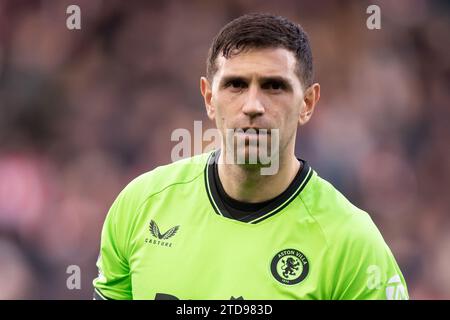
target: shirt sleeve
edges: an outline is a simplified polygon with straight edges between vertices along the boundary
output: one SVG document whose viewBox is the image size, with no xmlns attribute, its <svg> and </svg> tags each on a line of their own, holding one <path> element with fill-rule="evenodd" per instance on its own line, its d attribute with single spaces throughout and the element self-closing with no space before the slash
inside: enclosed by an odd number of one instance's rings
<svg viewBox="0 0 450 320">
<path fill-rule="evenodd" d="M 111 207 L 108 213 L 103 226 L 101 237 L 100 253 L 97 261 L 98 275 L 93 281 L 94 291 L 94 299 L 103 299 L 126 300 L 132 299 L 132 290 L 130 272 L 127 258 L 125 254 L 125 247 L 123 238 L 118 234 L 117 229 L 120 225 L 117 220 L 119 212 L 124 210 L 125 205 L 122 192 L 117 198 Z"/>
<path fill-rule="evenodd" d="M 334 294 L 333 299 L 354 300 L 407 300 L 409 297 L 405 280 L 395 259 L 391 251 L 387 245 L 378 229 L 367 214 L 364 213 L 355 218 L 356 223 L 351 224 L 351 228 L 346 232 L 339 255 L 335 273 L 336 279 Z"/>
</svg>

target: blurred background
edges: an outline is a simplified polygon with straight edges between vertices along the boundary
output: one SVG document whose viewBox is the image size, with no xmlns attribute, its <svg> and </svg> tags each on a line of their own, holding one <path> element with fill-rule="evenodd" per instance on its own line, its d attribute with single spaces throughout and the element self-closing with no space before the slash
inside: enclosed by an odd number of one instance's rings
<svg viewBox="0 0 450 320">
<path fill-rule="evenodd" d="M 193 129 L 193 120 L 203 120 L 203 130 L 213 126 L 207 119 L 199 89 L 199 78 L 204 74 L 207 51 L 213 37 L 224 24 L 244 13 L 265 12 L 281 15 L 300 23 L 309 34 L 315 59 L 316 79 L 321 85 L 322 96 L 312 120 L 298 132 L 297 156 L 307 160 L 320 175 L 330 181 L 354 203 L 370 213 L 394 254 L 405 276 L 412 299 L 450 299 L 450 147 L 450 98 L 449 1 L 404 0 L 394 1 L 267 1 L 245 0 L 217 1 L 110 1 L 90 0 L 52 1 L 0 0 L 0 284 L 0 299 L 91 299 L 102 224 L 108 209 L 119 192 L 133 177 L 171 161 L 171 132 L 177 128 Z M 71 3 L 81 7 L 81 30 L 68 30 L 66 9 Z M 368 30 L 366 9 L 372 3 L 381 7 L 381 30 Z M 69 290 L 66 286 L 68 265 L 78 265 L 81 269 L 81 290 Z"/>
</svg>

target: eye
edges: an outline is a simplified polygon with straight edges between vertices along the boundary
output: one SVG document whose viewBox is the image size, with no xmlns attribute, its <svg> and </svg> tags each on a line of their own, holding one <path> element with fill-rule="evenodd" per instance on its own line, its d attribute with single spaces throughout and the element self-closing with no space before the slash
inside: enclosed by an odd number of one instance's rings
<svg viewBox="0 0 450 320">
<path fill-rule="evenodd" d="M 225 84 L 225 87 L 230 88 L 236 90 L 240 90 L 246 88 L 247 86 L 246 82 L 242 80 L 238 79 L 233 79 L 235 80 L 231 80 Z"/>
<path fill-rule="evenodd" d="M 286 86 L 280 81 L 268 81 L 264 83 L 263 82 L 262 89 L 267 90 L 277 91 L 284 90 Z"/>
</svg>

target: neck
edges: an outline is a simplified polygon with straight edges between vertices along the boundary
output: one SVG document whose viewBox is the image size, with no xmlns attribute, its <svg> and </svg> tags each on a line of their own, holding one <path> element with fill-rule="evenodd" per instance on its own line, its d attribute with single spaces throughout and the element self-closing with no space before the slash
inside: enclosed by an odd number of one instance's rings
<svg viewBox="0 0 450 320">
<path fill-rule="evenodd" d="M 301 165 L 292 151 L 290 155 L 282 157 L 280 154 L 279 168 L 278 173 L 271 175 L 261 175 L 261 167 L 257 165 L 249 166 L 234 164 L 227 164 L 223 161 L 223 151 L 220 156 L 218 167 L 219 178 L 226 193 L 232 198 L 239 201 L 251 203 L 263 202 L 274 198 L 287 189 L 289 185 L 294 179 Z"/>
</svg>

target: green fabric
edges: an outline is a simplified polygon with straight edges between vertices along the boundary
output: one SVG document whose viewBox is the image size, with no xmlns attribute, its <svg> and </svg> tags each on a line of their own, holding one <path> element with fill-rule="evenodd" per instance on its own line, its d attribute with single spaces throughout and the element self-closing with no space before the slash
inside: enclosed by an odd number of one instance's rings
<svg viewBox="0 0 450 320">
<path fill-rule="evenodd" d="M 100 274 L 93 282 L 94 286 L 103 296 L 113 299 L 149 299 L 162 298 L 195 299 L 344 299 L 407 299 L 408 295 L 405 280 L 390 250 L 368 214 L 353 205 L 329 183 L 321 178 L 311 169 L 311 176 L 300 193 L 279 212 L 258 223 L 247 223 L 227 218 L 216 213 L 209 198 L 205 184 L 205 167 L 209 154 L 203 154 L 195 157 L 157 168 L 133 180 L 119 195 L 109 211 L 102 230 L 100 255 L 97 264 Z"/>
</svg>

